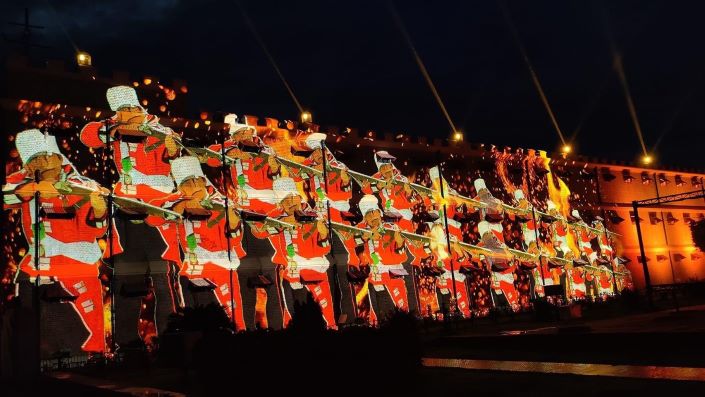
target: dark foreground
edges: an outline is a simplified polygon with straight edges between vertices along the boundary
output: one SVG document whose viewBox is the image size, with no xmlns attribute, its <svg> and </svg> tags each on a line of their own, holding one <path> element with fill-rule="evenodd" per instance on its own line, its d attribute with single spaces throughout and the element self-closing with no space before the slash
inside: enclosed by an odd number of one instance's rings
<svg viewBox="0 0 705 397">
<path fill-rule="evenodd" d="M 48 394 L 57 395 L 212 395 L 235 394 L 251 391 L 261 394 L 308 392 L 333 395 L 359 395 L 366 392 L 414 395 L 442 395 L 449 393 L 501 396 L 561 395 L 566 396 L 660 394 L 703 395 L 705 387 L 705 305 L 678 311 L 663 311 L 603 319 L 574 319 L 548 323 L 521 319 L 420 328 L 408 317 L 401 316 L 379 331 L 356 329 L 335 333 L 321 332 L 305 324 L 289 333 L 229 336 L 205 331 L 203 340 L 186 353 L 176 339 L 164 344 L 164 354 L 152 361 L 126 362 L 117 367 L 105 368 L 94 367 L 68 372 L 55 372 L 38 380 L 14 383 L 3 386 L 3 396 Z M 421 366 L 431 359 L 445 368 Z M 448 368 L 461 362 L 474 369 Z"/>
</svg>

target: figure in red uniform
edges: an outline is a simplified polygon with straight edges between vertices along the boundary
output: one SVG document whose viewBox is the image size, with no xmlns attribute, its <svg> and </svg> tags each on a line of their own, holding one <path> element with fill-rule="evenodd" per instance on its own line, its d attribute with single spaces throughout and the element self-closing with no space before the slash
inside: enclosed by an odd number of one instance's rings
<svg viewBox="0 0 705 397">
<path fill-rule="evenodd" d="M 239 279 L 236 271 L 245 252 L 242 246 L 242 229 L 239 214 L 234 210 L 233 203 L 229 203 L 226 217 L 225 208 L 225 199 L 208 180 L 203 173 L 199 160 L 195 157 L 185 156 L 172 161 L 172 173 L 178 188 L 177 192 L 164 198 L 152 203 L 183 215 L 184 219 L 178 226 L 179 246 L 169 245 L 168 250 L 174 250 L 174 255 L 178 255 L 179 247 L 184 254 L 180 275 L 201 288 L 204 282 L 209 283 L 215 297 L 226 313 L 235 323 L 237 330 L 246 330 Z"/>
<path fill-rule="evenodd" d="M 406 286 L 403 278 L 407 273 L 402 264 L 408 259 L 405 250 L 405 242 L 396 224 L 384 224 L 382 220 L 382 212 L 378 204 L 378 199 L 372 195 L 364 195 L 358 204 L 364 219 L 356 227 L 370 231 L 357 237 L 358 244 L 363 247 L 359 256 L 361 266 L 366 266 L 370 268 L 368 282 L 377 293 L 386 291 L 395 307 L 400 310 L 405 311 L 409 310 L 408 296 Z M 379 305 L 373 301 L 370 317 L 370 324 L 376 324 L 381 314 Z"/>
<path fill-rule="evenodd" d="M 107 90 L 106 96 L 111 110 L 117 112 L 109 120 L 98 122 L 91 122 L 84 126 L 80 134 L 81 141 L 87 146 L 94 149 L 105 147 L 109 140 L 115 166 L 119 174 L 119 179 L 112 190 L 115 196 L 134 198 L 146 202 L 165 196 L 174 191 L 174 182 L 170 174 L 170 161 L 180 155 L 179 138 L 171 129 L 160 124 L 158 117 L 150 114 L 140 105 L 135 89 L 127 86 L 116 86 Z M 153 309 L 138 297 L 124 295 L 122 291 L 132 285 L 145 283 L 155 294 L 154 319 L 146 322 L 154 322 L 158 334 L 166 328 L 169 315 L 175 312 L 178 305 L 178 283 L 175 278 L 180 264 L 180 257 L 171 255 L 165 246 L 177 242 L 176 228 L 167 224 L 157 228 L 121 210 L 116 213 L 110 246 L 105 255 L 113 255 L 116 312 L 122 319 L 116 324 L 115 337 L 119 343 L 127 343 L 139 336 L 151 347 L 153 333 L 134 332 L 145 324 L 139 312 L 144 316 Z"/>
<path fill-rule="evenodd" d="M 531 276 L 531 285 L 536 297 L 544 297 L 544 288 L 543 290 L 544 281 L 542 275 L 541 256 L 546 256 L 548 253 L 540 243 L 539 239 L 538 226 L 541 221 L 537 219 L 538 215 L 533 211 L 533 206 L 526 198 L 521 188 L 514 191 L 514 197 L 517 208 L 528 211 L 530 218 L 524 222 L 520 222 L 522 233 L 523 247 L 526 252 L 535 255 L 539 255 L 539 260 L 534 267 L 528 270 Z"/>
<path fill-rule="evenodd" d="M 599 293 L 605 297 L 615 295 L 613 277 L 614 277 L 613 270 L 618 264 L 618 259 L 616 256 L 611 244 L 608 232 L 606 230 L 601 218 L 599 218 L 593 221 L 593 227 L 599 230 L 598 236 L 598 245 L 600 249 L 600 254 L 596 261 L 601 270 L 599 277 Z"/>
<path fill-rule="evenodd" d="M 481 241 L 478 245 L 491 250 L 495 253 L 490 254 L 488 258 L 491 265 L 491 288 L 493 296 L 497 299 L 502 298 L 511 309 L 515 311 L 519 311 L 519 295 L 514 283 L 516 276 L 515 272 L 516 266 L 513 259 L 507 254 L 505 241 L 501 223 L 492 223 L 485 221 L 481 221 L 478 225 L 478 231 L 481 237 Z M 499 304 L 495 299 L 495 305 Z"/>
<path fill-rule="evenodd" d="M 591 242 L 595 237 L 591 230 L 586 227 L 587 226 L 577 209 L 573 209 L 571 213 L 572 218 L 576 221 L 572 227 L 576 241 L 578 242 L 578 246 L 580 253 L 580 257 L 573 261 L 574 266 L 568 271 L 571 281 L 572 297 L 576 299 L 585 299 L 587 295 L 587 290 L 585 276 L 585 271 L 582 267 L 576 265 L 585 265 L 593 263 L 596 254 L 592 248 Z"/>
<path fill-rule="evenodd" d="M 371 176 L 382 181 L 375 184 L 364 184 L 362 188 L 363 193 L 368 194 L 378 193 L 382 204 L 383 212 L 397 213 L 401 218 L 397 223 L 400 228 L 405 231 L 411 232 L 415 229 L 412 222 L 413 215 L 412 208 L 421 201 L 418 193 L 413 190 L 407 177 L 403 176 L 393 163 L 396 158 L 385 151 L 379 151 L 374 154 L 374 159 L 379 171 Z"/>
<path fill-rule="evenodd" d="M 567 242 L 568 224 L 560 213 L 557 205 L 551 200 L 546 201 L 548 215 L 555 219 L 549 226 L 549 232 L 551 244 L 550 248 L 552 256 L 561 257 L 565 257 L 571 252 Z M 561 285 L 564 273 L 563 266 L 552 266 L 553 262 L 547 261 L 542 261 L 542 270 L 544 278 L 544 286 Z"/>
<path fill-rule="evenodd" d="M 504 216 L 504 209 L 502 201 L 494 197 L 488 189 L 484 180 L 479 178 L 473 182 L 476 193 L 475 199 L 485 204 L 484 208 L 480 209 L 480 220 L 492 223 L 501 223 Z"/>
<path fill-rule="evenodd" d="M 177 157 L 180 153 L 177 136 L 171 129 L 160 124 L 158 117 L 150 114 L 141 106 L 134 89 L 127 86 L 117 86 L 107 90 L 107 99 L 111 109 L 117 113 L 107 121 L 91 122 L 84 126 L 80 134 L 80 140 L 87 146 L 94 149 L 105 147 L 107 140 L 107 135 L 110 134 L 114 161 L 120 177 L 114 188 L 114 194 L 119 196 L 136 197 L 148 201 L 172 192 L 174 188 L 170 173 L 170 160 Z"/>
<path fill-rule="evenodd" d="M 337 329 L 335 318 L 331 291 L 327 273 L 329 262 L 326 256 L 330 251 L 328 223 L 325 218 L 318 218 L 314 222 L 298 223 L 297 214 L 313 215 L 293 179 L 288 177 L 281 177 L 274 181 L 273 189 L 279 202 L 276 208 L 268 213 L 267 217 L 281 222 L 280 224 L 260 223 L 253 226 L 253 234 L 258 238 L 268 238 L 275 252 L 272 260 L 278 267 L 280 291 L 284 324 L 288 325 L 291 320 L 293 308 L 288 300 L 290 289 L 296 291 L 305 288 L 319 305 L 328 328 Z"/>
<path fill-rule="evenodd" d="M 263 214 L 267 213 L 275 208 L 277 204 L 276 195 L 273 189 L 273 181 L 280 176 L 280 165 L 275 156 L 274 150 L 265 144 L 257 134 L 255 127 L 238 123 L 236 114 L 230 114 L 225 117 L 225 123 L 229 124 L 231 137 L 224 142 L 226 155 L 234 160 L 230 165 L 230 176 L 236 192 L 233 198 L 237 203 L 238 207 Z M 207 164 L 213 167 L 221 166 L 220 160 L 208 157 Z M 220 144 L 216 144 L 208 148 L 220 154 L 222 149 Z M 248 147 L 265 155 L 258 155 L 248 152 Z"/>
<path fill-rule="evenodd" d="M 341 213 L 350 211 L 350 205 L 349 201 L 352 197 L 352 191 L 351 180 L 344 163 L 337 161 L 329 149 L 325 148 L 325 162 L 327 166 L 327 185 L 323 179 L 324 150 L 321 143 L 327 138 L 326 134 L 316 132 L 308 135 L 303 143 L 307 157 L 302 164 L 320 171 L 319 175 L 310 175 L 303 169 L 292 169 L 294 180 L 298 182 L 303 181 L 304 187 L 309 203 L 315 203 L 316 211 L 322 214 L 327 214 L 327 207 L 329 203 L 331 220 L 335 222 L 343 222 Z"/>
<path fill-rule="evenodd" d="M 14 196 L 4 196 L 9 207 L 20 208 L 22 230 L 29 246 L 27 253 L 18 265 L 24 279 L 40 285 L 58 283 L 64 291 L 75 299 L 70 302 L 89 334 L 81 347 L 85 352 L 106 352 L 105 327 L 103 301 L 103 287 L 99 277 L 99 268 L 103 252 L 96 240 L 106 233 L 107 219 L 107 205 L 104 195 L 107 191 L 91 180 L 80 175 L 60 152 L 55 137 L 46 135 L 35 129 L 20 132 L 16 137 L 16 146 L 24 166 L 21 170 L 7 177 L 7 185 L 3 187 L 3 191 L 14 191 Z M 72 186 L 94 191 L 89 194 L 71 194 Z M 34 257 L 38 245 L 39 258 Z M 39 219 L 35 216 L 39 206 Z"/>
<path fill-rule="evenodd" d="M 471 259 L 471 255 L 460 247 L 457 243 L 458 237 L 451 234 L 450 239 L 451 243 L 450 250 L 446 249 L 447 245 L 444 227 L 442 222 L 432 224 L 430 228 L 428 234 L 432 239 L 431 248 L 433 253 L 432 264 L 441 268 L 443 272 L 437 277 L 437 284 L 438 290 L 441 295 L 448 295 L 451 299 L 449 300 L 451 312 L 456 310 L 456 304 L 460 315 L 466 318 L 471 317 L 469 296 L 465 282 L 466 278 L 465 274 L 460 271 L 463 267 L 469 266 Z M 455 291 L 455 298 L 453 298 L 453 291 Z"/>
</svg>

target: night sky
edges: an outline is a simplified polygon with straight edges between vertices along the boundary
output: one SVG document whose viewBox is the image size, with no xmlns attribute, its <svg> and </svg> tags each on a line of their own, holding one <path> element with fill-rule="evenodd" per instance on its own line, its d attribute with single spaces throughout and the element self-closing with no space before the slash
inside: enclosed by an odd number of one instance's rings
<svg viewBox="0 0 705 397">
<path fill-rule="evenodd" d="M 620 53 L 648 150 L 662 137 L 656 156 L 662 164 L 703 168 L 702 149 L 705 144 L 705 53 L 703 44 L 705 1 L 544 1 L 506 1 L 510 15 L 567 138 L 578 132 L 574 144 L 581 154 L 632 161 L 642 152 L 613 63 L 610 42 Z M 25 6 L 30 8 L 32 23 L 47 26 L 35 40 L 52 48 L 33 50 L 36 59 L 73 59 L 72 43 L 93 55 L 93 64 L 100 70 L 122 69 L 137 74 L 151 74 L 165 80 L 181 78 L 189 82 L 189 105 L 193 114 L 201 110 L 224 111 L 285 119 L 296 118 L 299 112 L 245 22 L 237 2 L 157 0 L 87 1 L 3 1 L 0 11 L 6 21 L 22 21 Z M 447 138 L 451 130 L 424 80 L 385 1 L 244 1 L 240 1 L 304 107 L 311 111 L 317 124 Z M 556 150 L 559 141 L 497 1 L 435 1 L 398 1 L 394 4 L 458 128 L 473 142 Z M 7 36 L 16 36 L 20 29 L 6 24 L 1 28 Z M 12 48 L 3 42 L 3 52 Z"/>
</svg>

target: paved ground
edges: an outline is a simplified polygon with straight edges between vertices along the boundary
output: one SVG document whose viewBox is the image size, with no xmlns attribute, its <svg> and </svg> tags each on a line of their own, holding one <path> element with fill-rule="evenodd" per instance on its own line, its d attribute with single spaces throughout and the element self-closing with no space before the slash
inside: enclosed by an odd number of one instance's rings
<svg viewBox="0 0 705 397">
<path fill-rule="evenodd" d="M 705 306 L 694 306 L 676 312 L 667 311 L 598 320 L 573 319 L 549 323 L 536 322 L 530 317 L 494 321 L 485 319 L 452 327 L 451 331 L 436 327 L 425 332 L 424 357 L 441 360 L 425 361 L 428 366 L 400 379 L 389 379 L 389 389 L 400 393 L 434 395 L 460 391 L 464 394 L 501 396 L 564 395 L 577 396 L 619 392 L 624 395 L 667 393 L 674 395 L 700 395 L 705 392 L 705 382 L 687 381 L 682 379 L 705 379 Z M 88 377 L 73 373 L 53 373 L 54 379 L 45 379 L 35 384 L 16 384 L 2 395 L 34 395 L 38 389 L 65 394 L 87 395 L 180 395 L 167 390 L 185 390 L 186 375 L 180 371 L 154 369 L 148 373 L 125 370 L 95 373 Z M 348 385 L 338 390 L 342 394 L 352 391 L 350 374 L 340 374 L 341 379 L 332 381 Z M 375 373 L 381 374 L 384 369 L 376 369 Z"/>
</svg>

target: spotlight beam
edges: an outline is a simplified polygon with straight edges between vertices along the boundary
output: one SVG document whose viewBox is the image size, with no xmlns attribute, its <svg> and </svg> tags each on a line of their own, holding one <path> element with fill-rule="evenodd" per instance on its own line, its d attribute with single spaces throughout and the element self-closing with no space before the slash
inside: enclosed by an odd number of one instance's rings
<svg viewBox="0 0 705 397">
<path fill-rule="evenodd" d="M 623 91 L 630 116 L 643 151 L 644 156 L 647 156 L 647 150 L 641 127 L 633 100 L 625 74 L 621 56 L 618 52 L 613 52 L 614 66 L 620 81 Z"/>
<path fill-rule="evenodd" d="M 241 12 L 243 18 L 247 26 L 251 32 L 261 49 L 263 51 L 274 70 L 285 87 L 296 106 L 300 115 L 304 112 L 303 108 L 290 85 L 284 76 L 277 63 L 259 34 L 253 22 L 250 18 L 245 9 L 238 0 L 236 3 Z"/>
<path fill-rule="evenodd" d="M 619 79 L 631 119 L 640 144 L 643 152 L 643 162 L 647 164 L 651 162 L 651 158 L 647 150 L 641 127 L 639 121 L 634 103 L 629 87 L 621 56 L 611 32 L 607 13 L 603 8 L 602 18 L 605 35 L 608 42 L 613 60 L 613 66 Z"/>
<path fill-rule="evenodd" d="M 396 25 L 405 40 L 406 43 L 412 53 L 417 64 L 425 80 L 450 126 L 451 130 L 454 134 L 458 131 L 453 122 L 450 115 L 439 94 L 421 58 L 412 42 L 411 38 L 406 29 L 401 18 L 397 12 L 392 1 L 389 1 L 388 5 L 393 18 Z"/>
<path fill-rule="evenodd" d="M 521 41 L 517 30 L 513 23 L 511 16 L 503 0 L 498 0 L 502 13 L 514 40 L 529 71 L 534 85 L 546 110 L 555 129 L 563 145 L 567 144 L 565 138 L 543 89 L 537 74 L 534 69 L 527 52 Z"/>
</svg>

